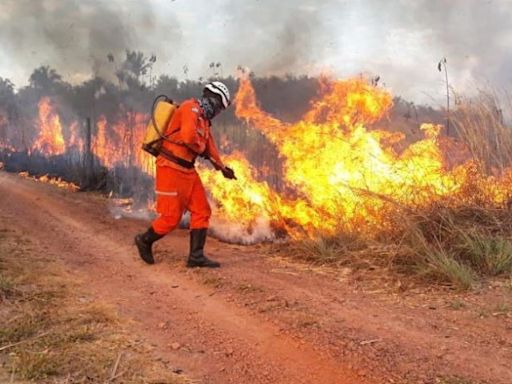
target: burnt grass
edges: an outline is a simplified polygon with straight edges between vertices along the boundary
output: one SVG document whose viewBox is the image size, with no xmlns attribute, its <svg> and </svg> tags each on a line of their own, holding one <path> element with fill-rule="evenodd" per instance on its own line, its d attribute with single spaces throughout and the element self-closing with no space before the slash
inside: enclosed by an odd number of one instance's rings
<svg viewBox="0 0 512 384">
<path fill-rule="evenodd" d="M 153 179 L 136 167 L 116 166 L 110 169 L 102 165 L 100 159 L 93 155 L 88 156 L 72 149 L 61 155 L 55 156 L 47 156 L 37 153 L 30 154 L 26 151 L 17 152 L 7 151 L 0 151 L 0 161 L 5 171 L 15 173 L 26 172 L 35 177 L 46 175 L 50 177 L 60 178 L 65 181 L 74 183 L 79 186 L 81 191 L 97 191 L 107 193 L 113 193 L 122 197 L 130 197 L 135 196 L 141 201 L 147 201 L 153 188 Z"/>
</svg>

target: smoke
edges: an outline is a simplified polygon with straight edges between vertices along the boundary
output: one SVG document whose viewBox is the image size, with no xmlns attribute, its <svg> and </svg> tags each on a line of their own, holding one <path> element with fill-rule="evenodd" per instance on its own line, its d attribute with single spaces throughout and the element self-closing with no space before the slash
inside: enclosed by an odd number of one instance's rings
<svg viewBox="0 0 512 384">
<path fill-rule="evenodd" d="M 436 64 L 443 57 L 447 57 L 451 83 L 458 91 L 465 91 L 484 79 L 499 85 L 512 82 L 512 22 L 512 8 L 508 0 L 483 1 L 479 0 L 427 0 L 386 2 L 377 0 L 352 1 L 340 0 L 315 1 L 311 0 L 251 0 L 247 1 L 225 0 L 142 0 L 137 2 L 116 0 L 39 0 L 4 0 L 0 4 L 0 76 L 12 79 L 18 85 L 24 82 L 35 67 L 44 64 L 54 67 L 65 79 L 77 82 L 93 74 L 112 77 L 127 48 L 157 55 L 154 72 L 192 78 L 234 74 L 238 65 L 247 66 L 260 75 L 295 73 L 313 74 L 327 70 L 341 76 L 348 76 L 364 72 L 380 75 L 383 82 L 396 93 L 415 100 L 428 100 L 424 93 L 440 99 L 444 90 L 443 77 L 436 70 Z M 221 63 L 220 69 L 209 67 L 210 62 Z M 106 59 L 110 52 L 116 58 L 115 63 Z"/>
<path fill-rule="evenodd" d="M 249 227 L 241 224 L 226 221 L 216 215 L 213 215 L 209 231 L 210 235 L 222 241 L 234 244 L 251 245 L 266 242 L 272 242 L 277 240 L 275 233 L 272 229 L 268 219 L 263 218 L 259 218 Z M 134 219 L 148 221 L 154 220 L 157 214 L 146 206 L 139 204 L 132 199 L 114 198 L 110 198 L 108 208 L 112 217 L 117 220 L 124 218 Z M 187 229 L 190 225 L 190 212 L 186 211 L 183 215 L 178 228 Z M 3 164 L 0 163 L 0 170 Z"/>
<path fill-rule="evenodd" d="M 5 0 L 0 5 L 0 45 L 3 57 L 0 62 L 2 68 L 8 68 L 28 74 L 36 67 L 43 64 L 52 66 L 68 80 L 81 81 L 93 74 L 111 78 L 115 72 L 116 61 L 106 59 L 108 54 L 118 61 L 123 61 L 126 49 L 155 51 L 157 47 L 152 38 L 163 26 L 155 14 L 155 10 L 148 1 L 130 2 L 68 0 L 64 1 L 54 0 Z M 169 15 L 165 27 L 165 40 L 178 39 L 180 34 L 179 25 L 173 15 Z"/>
<path fill-rule="evenodd" d="M 377 74 L 396 93 L 416 101 L 428 102 L 444 99 L 444 75 L 437 73 L 436 64 L 443 57 L 447 58 L 451 85 L 458 91 L 467 92 L 486 81 L 494 85 L 510 84 L 512 80 L 512 22 L 512 8 L 507 0 L 482 1 L 478 0 L 429 0 L 385 2 L 378 0 L 351 1 L 337 0 L 318 1 L 300 0 L 259 0 L 243 2 L 232 0 L 216 2 L 224 4 L 219 21 L 213 24 L 222 36 L 213 42 L 210 52 L 221 52 L 217 59 L 233 66 L 240 64 L 248 66 L 260 75 L 291 73 L 316 73 L 327 70 L 341 76 L 349 76 L 361 73 Z"/>
<path fill-rule="evenodd" d="M 505 82 L 509 85 L 512 78 L 510 70 L 512 39 L 512 8 L 509 1 L 503 0 L 486 1 L 472 0 L 456 0 L 448 2 L 441 0 L 430 0 L 383 2 L 376 0 L 361 1 L 347 9 L 348 13 L 340 18 L 340 38 L 345 44 L 344 54 L 332 63 L 343 62 L 345 70 L 378 73 L 387 85 L 392 87 L 395 91 L 411 99 L 427 101 L 432 97 L 438 99 L 444 96 L 444 76 L 436 70 L 436 64 L 443 57 L 447 58 L 450 84 L 459 92 L 470 92 L 479 84 L 486 82 L 500 86 Z M 331 5 L 330 12 L 335 12 L 339 5 Z"/>
<path fill-rule="evenodd" d="M 249 229 L 244 225 L 231 222 L 226 222 L 214 215 L 210 226 L 209 233 L 214 237 L 222 241 L 236 244 L 249 245 L 265 242 L 271 242 L 277 239 L 267 219 L 261 218 L 257 219 Z"/>
<path fill-rule="evenodd" d="M 225 57 L 235 57 L 241 65 L 247 65 L 257 73 L 265 75 L 274 74 L 282 74 L 294 72 L 304 72 L 320 53 L 317 48 L 321 48 L 325 37 L 329 31 L 325 29 L 322 20 L 322 8 L 317 1 L 310 0 L 288 1 L 279 1 L 267 0 L 242 2 L 231 0 L 221 9 L 230 17 L 222 32 L 225 38 L 221 48 L 225 53 Z"/>
</svg>

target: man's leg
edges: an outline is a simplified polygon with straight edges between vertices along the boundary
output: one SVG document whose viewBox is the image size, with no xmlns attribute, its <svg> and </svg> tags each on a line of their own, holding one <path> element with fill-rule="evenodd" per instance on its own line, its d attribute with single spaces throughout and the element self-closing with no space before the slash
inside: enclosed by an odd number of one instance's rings
<svg viewBox="0 0 512 384">
<path fill-rule="evenodd" d="M 180 174 L 171 168 L 167 167 L 157 167 L 156 186 L 156 206 L 159 217 L 154 220 L 150 228 L 144 234 L 138 234 L 135 238 L 135 243 L 138 249 L 140 257 L 148 264 L 154 264 L 154 259 L 152 251 L 152 246 L 154 242 L 160 239 L 173 230 L 178 225 L 182 215 L 184 204 L 181 187 L 186 181 L 180 179 Z"/>
<path fill-rule="evenodd" d="M 207 200 L 205 190 L 198 175 L 192 189 L 191 198 L 187 206 L 187 207 L 191 214 L 190 231 L 190 252 L 186 267 L 204 267 L 215 268 L 220 267 L 221 264 L 208 258 L 204 255 L 204 248 L 207 237 L 207 233 L 211 214 L 211 209 Z"/>
</svg>

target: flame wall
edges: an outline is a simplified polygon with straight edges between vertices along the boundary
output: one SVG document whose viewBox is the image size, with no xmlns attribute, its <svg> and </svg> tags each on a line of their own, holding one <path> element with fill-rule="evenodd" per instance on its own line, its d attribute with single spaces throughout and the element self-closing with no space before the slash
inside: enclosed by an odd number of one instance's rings
<svg viewBox="0 0 512 384">
<path fill-rule="evenodd" d="M 340 230 L 374 235 L 390 231 L 405 210 L 424 208 L 440 202 L 451 205 L 476 204 L 494 206 L 508 203 L 512 173 L 507 168 L 498 178 L 485 175 L 474 158 L 449 165 L 440 141 L 449 139 L 441 137 L 442 126 L 422 123 L 423 139 L 408 144 L 403 134 L 370 128 L 386 117 L 392 105 L 392 95 L 385 90 L 372 85 L 362 78 L 339 80 L 321 79 L 320 97 L 311 102 L 310 109 L 295 123 L 284 122 L 261 109 L 250 81 L 242 77 L 235 99 L 236 116 L 264 135 L 277 153 L 283 168 L 281 177 L 285 188 L 277 190 L 264 181 L 266 170 L 252 166 L 242 151 L 233 151 L 224 161 L 236 171 L 238 181 L 225 180 L 221 174 L 201 165 L 200 172 L 214 204 L 214 222 L 221 228 L 236 226 L 249 235 L 265 226 L 272 231 L 280 231 L 296 237 L 336 234 Z M 154 159 L 139 149 L 149 116 L 120 106 L 116 119 L 99 116 L 91 130 L 90 153 L 97 163 L 113 172 L 120 169 L 132 169 L 148 176 L 154 176 Z M 29 154 L 51 158 L 77 152 L 82 165 L 84 154 L 88 151 L 83 123 L 74 121 L 64 126 L 56 105 L 45 96 L 38 102 L 39 115 L 32 121 L 38 132 L 29 149 Z M 152 186 L 133 177 L 126 183 L 139 184 L 147 196 L 152 194 Z M 5 150 L 10 143 L 0 143 Z"/>
</svg>

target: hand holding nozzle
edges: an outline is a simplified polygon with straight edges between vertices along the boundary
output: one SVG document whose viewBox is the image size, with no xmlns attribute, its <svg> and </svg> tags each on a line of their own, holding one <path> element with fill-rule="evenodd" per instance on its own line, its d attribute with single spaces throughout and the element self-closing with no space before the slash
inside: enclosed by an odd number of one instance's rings
<svg viewBox="0 0 512 384">
<path fill-rule="evenodd" d="M 212 159 L 207 151 L 205 151 L 198 156 L 200 156 L 205 159 L 209 160 L 215 169 L 222 172 L 223 176 L 228 179 L 235 180 L 237 179 L 234 170 L 231 168 L 226 166 L 222 166 L 217 163 Z"/>
<path fill-rule="evenodd" d="M 236 180 L 237 179 L 236 177 L 233 169 L 229 167 L 225 167 L 221 170 L 223 175 L 223 176 L 228 179 L 232 179 Z"/>
</svg>

